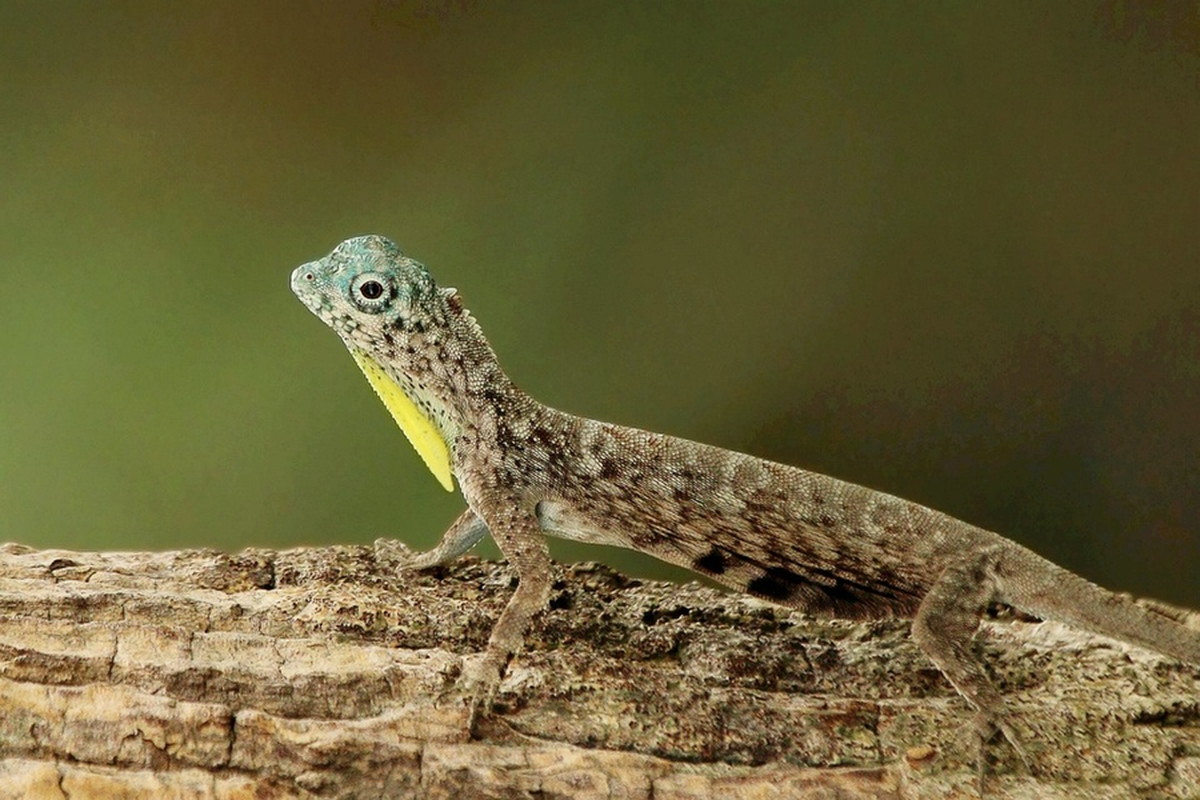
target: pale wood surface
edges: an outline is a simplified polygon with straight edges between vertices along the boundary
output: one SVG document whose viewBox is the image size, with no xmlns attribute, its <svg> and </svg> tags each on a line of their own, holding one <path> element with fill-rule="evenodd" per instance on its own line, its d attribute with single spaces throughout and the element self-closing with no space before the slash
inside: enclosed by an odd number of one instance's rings
<svg viewBox="0 0 1200 800">
<path fill-rule="evenodd" d="M 704 587 L 635 581 L 589 563 L 563 568 L 551 600 L 505 679 L 497 711 L 473 741 L 464 734 L 465 711 L 451 693 L 463 654 L 480 649 L 512 586 L 506 567 L 469 558 L 437 575 L 401 576 L 370 547 L 340 547 L 248 552 L 81 553 L 0 547 L 0 798 L 391 798 L 910 798 L 977 797 L 981 790 L 963 728 L 970 711 L 910 641 L 905 621 L 859 624 L 818 620 Z M 990 747 L 991 773 L 982 788 L 987 797 L 1054 798 L 1200 797 L 1200 670 L 1054 624 L 1003 619 L 986 623 L 980 643 L 1007 695 L 1035 771 L 1028 776 L 1005 744 Z"/>
</svg>

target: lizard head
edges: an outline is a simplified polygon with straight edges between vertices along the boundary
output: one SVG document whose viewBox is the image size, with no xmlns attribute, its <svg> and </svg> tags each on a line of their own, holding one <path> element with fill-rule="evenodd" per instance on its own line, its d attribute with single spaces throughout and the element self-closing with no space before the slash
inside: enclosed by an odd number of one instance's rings
<svg viewBox="0 0 1200 800">
<path fill-rule="evenodd" d="M 433 473 L 448 491 L 453 488 L 449 449 L 457 428 L 456 377 L 468 355 L 490 350 L 474 322 L 462 307 L 453 289 L 439 289 L 422 264 L 405 256 L 391 240 L 371 234 L 347 240 L 322 259 L 301 265 L 291 274 L 291 288 L 298 298 L 341 338 L 379 396 Z"/>
<path fill-rule="evenodd" d="M 393 242 L 381 236 L 359 236 L 343 242 L 324 258 L 301 265 L 291 275 L 291 289 L 305 305 L 336 332 L 349 347 L 361 349 L 368 353 L 381 353 L 392 348 L 396 341 L 427 329 L 435 320 L 442 299 L 431 276 L 419 262 L 405 256 Z"/>
</svg>

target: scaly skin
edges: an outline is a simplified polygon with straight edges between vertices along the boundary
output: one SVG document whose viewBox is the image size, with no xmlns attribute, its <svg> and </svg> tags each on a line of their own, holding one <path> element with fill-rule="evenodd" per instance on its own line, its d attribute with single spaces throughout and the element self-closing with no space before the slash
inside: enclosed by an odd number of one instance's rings
<svg viewBox="0 0 1200 800">
<path fill-rule="evenodd" d="M 977 712 L 978 732 L 986 738 L 999 728 L 1016 748 L 1001 698 L 969 644 L 987 605 L 997 601 L 1044 619 L 1055 619 L 1200 665 L 1200 634 L 1084 580 L 1005 538 L 917 504 L 816 473 L 700 443 L 577 417 L 542 405 L 514 385 L 454 289 L 439 289 L 424 267 L 379 235 L 346 240 L 325 258 L 297 267 L 290 282 L 296 295 L 353 349 L 366 354 L 395 381 L 447 444 L 453 472 L 469 507 L 433 551 L 413 558 L 407 566 L 425 568 L 457 558 L 489 531 L 520 578 L 518 587 L 494 627 L 486 651 L 464 668 L 463 683 L 475 713 L 487 711 L 504 667 L 520 647 L 531 617 L 547 602 L 551 572 L 544 534 L 630 548 L 701 573 L 727 586 L 805 612 L 857 619 L 899 616 L 912 618 L 915 641 Z"/>
</svg>

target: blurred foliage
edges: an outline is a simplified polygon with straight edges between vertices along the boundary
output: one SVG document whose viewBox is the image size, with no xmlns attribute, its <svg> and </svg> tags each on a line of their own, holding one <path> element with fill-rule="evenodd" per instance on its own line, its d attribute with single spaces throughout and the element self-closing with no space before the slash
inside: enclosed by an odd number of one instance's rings
<svg viewBox="0 0 1200 800">
<path fill-rule="evenodd" d="M 1108 585 L 1200 605 L 1200 414 L 1200 23 L 1194 3 L 898 4 L 679 2 L 29 2 L 0 2 L 0 280 L 0 538 L 49 548 L 145 548 L 274 546 L 393 537 L 429 547 L 462 506 L 426 473 L 335 338 L 287 290 L 288 271 L 352 234 L 386 233 L 463 294 L 515 379 L 544 401 L 581 414 L 669 432 L 812 468 L 909 497 L 1002 532 Z M 642 556 L 560 545 L 560 558 L 603 558 L 645 575 L 667 574 Z"/>
</svg>

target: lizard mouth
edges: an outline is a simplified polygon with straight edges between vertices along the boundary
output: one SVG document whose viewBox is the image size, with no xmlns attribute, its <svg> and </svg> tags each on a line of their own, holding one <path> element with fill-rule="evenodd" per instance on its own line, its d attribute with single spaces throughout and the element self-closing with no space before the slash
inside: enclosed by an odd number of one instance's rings
<svg viewBox="0 0 1200 800">
<path fill-rule="evenodd" d="M 311 263 L 305 263 L 293 270 L 290 277 L 290 288 L 300 301 L 313 312 L 318 314 L 323 305 L 320 294 L 314 286 L 316 274 Z"/>
</svg>

